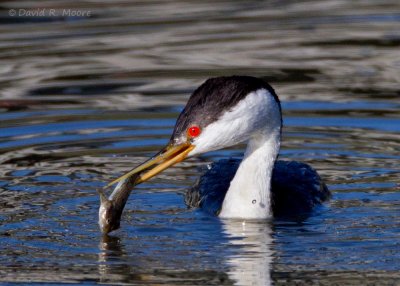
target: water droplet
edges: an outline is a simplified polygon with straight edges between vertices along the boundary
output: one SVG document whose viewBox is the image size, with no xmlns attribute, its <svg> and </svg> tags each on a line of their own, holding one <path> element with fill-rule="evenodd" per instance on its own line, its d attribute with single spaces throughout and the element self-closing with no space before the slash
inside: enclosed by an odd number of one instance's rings
<svg viewBox="0 0 400 286">
<path fill-rule="evenodd" d="M 256 202 L 256 200 L 254 200 L 253 199 L 252 204 L 255 204 Z"/>
</svg>

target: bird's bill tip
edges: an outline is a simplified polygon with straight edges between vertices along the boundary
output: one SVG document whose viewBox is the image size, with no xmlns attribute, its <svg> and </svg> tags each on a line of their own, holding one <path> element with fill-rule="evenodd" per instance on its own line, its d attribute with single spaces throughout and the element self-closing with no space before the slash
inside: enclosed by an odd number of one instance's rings
<svg viewBox="0 0 400 286">
<path fill-rule="evenodd" d="M 195 146 L 189 143 L 186 143 L 177 145 L 169 144 L 163 149 L 155 156 L 141 164 L 124 175 L 114 180 L 104 187 L 105 189 L 111 186 L 136 174 L 140 173 L 140 175 L 136 181 L 136 184 L 139 184 L 148 180 L 159 173 L 175 164 L 184 160 L 188 155 L 195 147 Z"/>
</svg>

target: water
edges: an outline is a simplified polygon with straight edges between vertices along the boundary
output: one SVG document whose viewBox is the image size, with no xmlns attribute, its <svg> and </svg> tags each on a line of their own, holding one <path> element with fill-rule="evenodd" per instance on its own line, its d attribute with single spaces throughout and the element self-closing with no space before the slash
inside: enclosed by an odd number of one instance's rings
<svg viewBox="0 0 400 286">
<path fill-rule="evenodd" d="M 268 2 L 252 1 L 172 1 L 157 2 L 87 1 L 72 7 L 68 1 L 8 1 L 0 3 L 0 163 L 0 282 L 29 282 L 192 285 L 345 284 L 400 284 L 400 187 L 399 183 L 400 135 L 400 88 L 400 5 L 394 1 L 272 1 Z M 95 190 L 155 153 L 168 141 L 176 118 L 193 89 L 209 76 L 244 74 L 264 77 L 274 86 L 283 103 L 285 125 L 281 158 L 305 161 L 317 169 L 334 194 L 332 200 L 304 222 L 278 221 L 259 223 L 224 221 L 185 207 L 182 195 L 210 162 L 223 158 L 241 156 L 243 145 L 210 153 L 180 164 L 135 189 L 127 205 L 121 228 L 113 237 L 101 238 L 97 224 L 98 196 Z M 92 12 L 90 17 L 49 16 L 49 8 L 61 13 L 65 8 Z M 47 9 L 42 17 L 8 16 L 10 10 L 31 9 Z"/>
</svg>

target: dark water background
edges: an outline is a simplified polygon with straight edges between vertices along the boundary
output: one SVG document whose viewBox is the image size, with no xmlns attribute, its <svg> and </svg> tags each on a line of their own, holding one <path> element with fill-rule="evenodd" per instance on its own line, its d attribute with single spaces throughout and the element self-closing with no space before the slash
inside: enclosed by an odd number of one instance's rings
<svg viewBox="0 0 400 286">
<path fill-rule="evenodd" d="M 31 282 L 135 284 L 158 285 L 251 285 L 286 284 L 363 285 L 367 284 L 400 285 L 400 187 L 399 183 L 400 135 L 400 5 L 398 1 L 333 1 L 80 1 L 79 5 L 66 1 L 1 1 L 0 9 L 0 282 Z M 333 192 L 333 200 L 302 223 L 278 221 L 266 223 L 247 223 L 224 221 L 184 207 L 183 194 L 209 162 L 223 158 L 241 156 L 243 146 L 210 153 L 180 164 L 137 188 L 131 196 L 124 216 L 121 230 L 112 237 L 102 239 L 97 226 L 98 197 L 95 190 L 154 153 L 167 142 L 176 118 L 193 89 L 210 76 L 246 74 L 265 78 L 274 86 L 283 103 L 285 125 L 281 158 L 305 161 L 318 170 Z M 45 9 L 43 16 L 19 15 L 38 8 Z M 90 17 L 67 16 L 77 10 L 90 12 Z M 57 15 L 49 15 L 53 8 Z"/>
</svg>

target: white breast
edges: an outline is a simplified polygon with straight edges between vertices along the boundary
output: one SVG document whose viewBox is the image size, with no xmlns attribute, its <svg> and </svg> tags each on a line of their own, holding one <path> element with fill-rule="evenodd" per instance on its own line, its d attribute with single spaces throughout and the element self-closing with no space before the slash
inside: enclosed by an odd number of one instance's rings
<svg viewBox="0 0 400 286">
<path fill-rule="evenodd" d="M 240 121 L 236 134 L 240 134 L 244 138 L 249 140 L 248 145 L 243 159 L 231 183 L 224 200 L 220 214 L 220 217 L 229 218 L 267 218 L 272 216 L 270 202 L 271 200 L 270 187 L 273 168 L 275 161 L 279 152 L 281 128 L 281 116 L 278 104 L 273 97 L 267 90 L 262 89 L 250 94 L 227 116 L 233 122 Z"/>
</svg>

